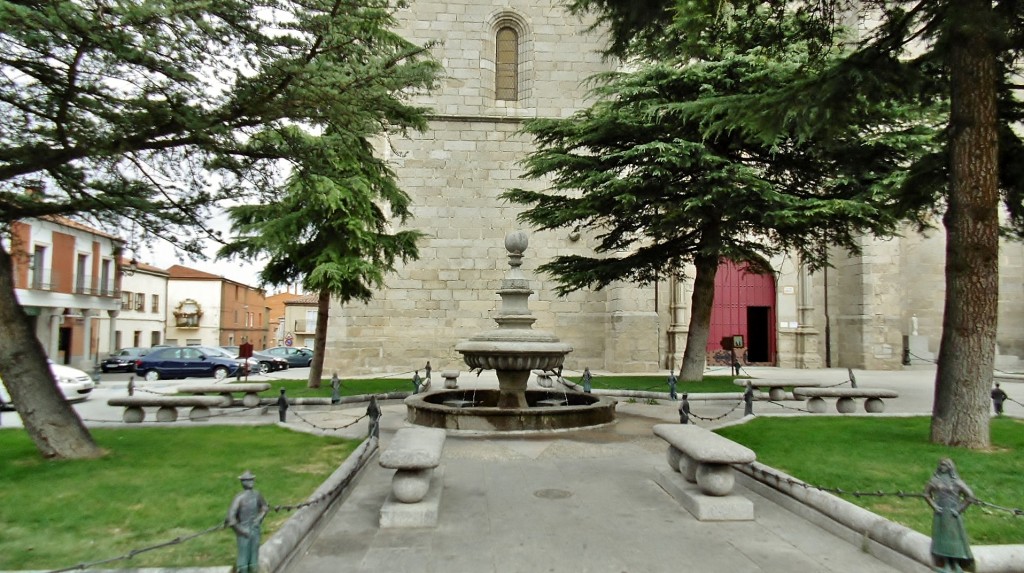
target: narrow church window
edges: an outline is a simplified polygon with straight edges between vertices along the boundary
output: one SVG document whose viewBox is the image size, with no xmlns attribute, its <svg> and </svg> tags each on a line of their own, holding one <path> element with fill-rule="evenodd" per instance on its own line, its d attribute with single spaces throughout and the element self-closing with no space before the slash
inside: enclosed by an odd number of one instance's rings
<svg viewBox="0 0 1024 573">
<path fill-rule="evenodd" d="M 518 99 L 518 60 L 519 40 L 517 32 L 511 27 L 502 27 L 497 31 L 496 40 L 496 63 L 495 96 L 497 100 L 514 101 Z"/>
</svg>

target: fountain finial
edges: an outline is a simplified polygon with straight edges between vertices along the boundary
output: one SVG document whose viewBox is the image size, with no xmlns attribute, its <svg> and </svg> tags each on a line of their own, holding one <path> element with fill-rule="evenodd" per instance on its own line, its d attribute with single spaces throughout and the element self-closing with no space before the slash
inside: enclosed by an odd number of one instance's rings
<svg viewBox="0 0 1024 573">
<path fill-rule="evenodd" d="M 505 247 L 508 252 L 514 254 L 522 255 L 528 247 L 529 242 L 527 233 L 522 230 L 517 230 L 508 233 L 505 238 Z"/>
</svg>

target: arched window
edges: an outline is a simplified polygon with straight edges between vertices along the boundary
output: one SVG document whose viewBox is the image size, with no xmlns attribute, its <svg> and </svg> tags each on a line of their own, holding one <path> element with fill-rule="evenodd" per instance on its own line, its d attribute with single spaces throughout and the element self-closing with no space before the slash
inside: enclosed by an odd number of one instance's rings
<svg viewBox="0 0 1024 573">
<path fill-rule="evenodd" d="M 515 29 L 506 26 L 499 29 L 496 34 L 495 83 L 495 96 L 496 100 L 514 101 L 518 100 L 519 36 Z"/>
</svg>

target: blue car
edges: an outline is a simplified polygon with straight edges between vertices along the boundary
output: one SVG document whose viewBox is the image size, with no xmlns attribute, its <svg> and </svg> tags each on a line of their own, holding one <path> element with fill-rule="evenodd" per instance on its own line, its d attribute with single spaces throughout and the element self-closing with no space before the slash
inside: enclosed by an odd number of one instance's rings
<svg viewBox="0 0 1024 573">
<path fill-rule="evenodd" d="M 162 379 L 194 377 L 213 377 L 219 381 L 236 374 L 240 367 L 237 360 L 206 352 L 196 347 L 167 347 L 155 349 L 138 359 L 135 366 L 136 373 L 149 381 L 154 381 Z"/>
</svg>

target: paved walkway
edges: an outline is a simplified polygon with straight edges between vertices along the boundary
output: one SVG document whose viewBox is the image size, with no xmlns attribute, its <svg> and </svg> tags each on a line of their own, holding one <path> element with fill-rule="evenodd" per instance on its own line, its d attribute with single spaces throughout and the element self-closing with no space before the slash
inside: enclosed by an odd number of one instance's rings
<svg viewBox="0 0 1024 573">
<path fill-rule="evenodd" d="M 351 495 L 325 525 L 306 553 L 291 565 L 291 573 L 380 572 L 646 572 L 880 572 L 897 570 L 742 487 L 739 491 L 755 503 L 755 521 L 720 523 L 698 522 L 653 481 L 658 469 L 666 466 L 664 442 L 652 436 L 652 424 L 678 421 L 675 402 L 653 405 L 620 401 L 617 422 L 605 428 L 528 437 L 486 438 L 449 435 L 443 456 L 444 486 L 438 527 L 406 530 L 380 529 L 376 523 L 393 474 L 371 461 Z M 856 372 L 858 386 L 897 389 L 901 397 L 887 402 L 887 412 L 922 414 L 930 413 L 934 369 L 893 372 Z M 761 368 L 746 372 L 755 377 L 798 381 L 813 379 L 827 386 L 847 379 L 846 369 L 804 370 Z M 404 405 L 385 405 L 381 446 L 385 449 L 394 430 L 404 425 Z M 693 412 L 712 418 L 732 406 L 719 402 L 693 403 Z M 459 386 L 496 386 L 486 373 L 478 379 L 464 374 Z M 758 401 L 755 414 L 796 412 Z M 1003 386 L 1011 396 L 1024 394 L 1024 383 Z M 357 408 L 345 414 L 323 412 L 322 417 L 354 417 L 362 414 Z M 1007 413 L 1021 416 L 1024 407 L 1008 402 Z M 742 408 L 722 421 L 740 417 Z"/>
</svg>

